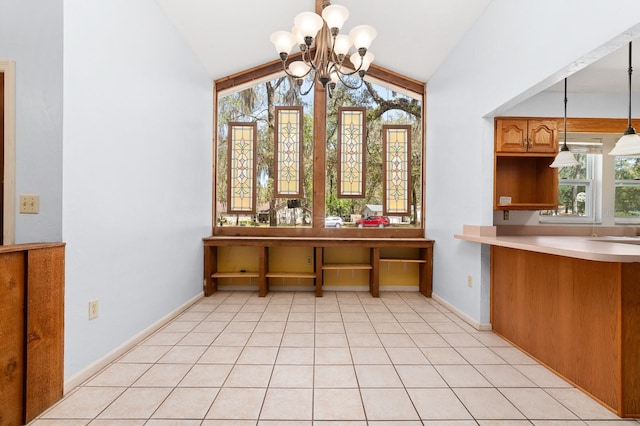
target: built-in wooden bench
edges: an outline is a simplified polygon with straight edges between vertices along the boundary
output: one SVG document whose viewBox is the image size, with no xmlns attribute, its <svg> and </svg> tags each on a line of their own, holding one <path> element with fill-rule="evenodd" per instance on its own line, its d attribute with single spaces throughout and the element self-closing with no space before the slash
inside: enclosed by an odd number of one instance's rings
<svg viewBox="0 0 640 426">
<path fill-rule="evenodd" d="M 323 280 L 324 271 L 335 270 L 369 270 L 369 290 L 374 297 L 379 297 L 380 275 L 380 263 L 395 263 L 418 264 L 418 289 L 424 295 L 430 298 L 432 290 L 432 276 L 433 240 L 422 238 L 337 238 L 270 237 L 220 236 L 204 237 L 204 292 L 206 297 L 217 291 L 219 278 L 239 278 L 244 277 L 257 278 L 259 296 L 265 296 L 269 290 L 269 278 L 292 278 L 313 279 L 316 296 L 322 296 Z M 313 272 L 277 271 L 269 271 L 269 250 L 275 247 L 313 247 Z M 241 246 L 257 247 L 258 271 L 218 271 L 218 248 L 223 247 L 238 247 Z M 347 263 L 325 262 L 325 250 L 331 247 L 356 247 L 370 250 L 368 263 Z M 381 257 L 381 250 L 385 252 L 395 249 L 408 249 L 417 249 L 418 256 L 396 257 Z"/>
</svg>

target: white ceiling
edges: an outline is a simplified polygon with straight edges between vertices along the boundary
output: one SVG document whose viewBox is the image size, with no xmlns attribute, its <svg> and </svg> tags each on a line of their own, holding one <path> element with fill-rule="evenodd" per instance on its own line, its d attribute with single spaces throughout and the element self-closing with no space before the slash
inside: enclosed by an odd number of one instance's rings
<svg viewBox="0 0 640 426">
<path fill-rule="evenodd" d="M 178 31 L 200 59 L 213 79 L 218 79 L 278 59 L 278 55 L 269 39 L 272 32 L 279 30 L 292 30 L 294 16 L 303 11 L 314 11 L 315 0 L 239 0 L 225 1 L 203 0 L 156 0 Z M 378 35 L 369 49 L 376 57 L 375 64 L 421 81 L 426 82 L 484 10 L 491 0 L 340 0 L 333 3 L 344 5 L 350 11 L 350 15 L 341 32 L 346 34 L 355 25 L 368 24 L 376 28 Z"/>
<path fill-rule="evenodd" d="M 600 59 L 594 62 L 585 68 L 573 74 L 567 78 L 567 92 L 614 93 L 628 93 L 628 79 L 629 49 L 627 43 L 623 47 Z M 632 42 L 632 92 L 640 92 L 640 40 Z M 553 92 L 564 92 L 564 81 L 561 81 L 546 90 Z"/>
<path fill-rule="evenodd" d="M 279 58 L 269 38 L 273 31 L 292 29 L 294 16 L 300 12 L 314 10 L 315 0 L 156 0 L 182 37 L 193 50 L 214 80 L 264 64 Z M 375 54 L 375 64 L 426 83 L 434 72 L 486 8 L 491 0 L 366 0 L 336 0 L 335 3 L 345 5 L 351 13 L 342 31 L 346 34 L 354 26 L 366 23 L 376 27 L 378 34 L 369 51 Z M 628 89 L 628 46 L 619 50 L 568 77 L 568 92 L 605 92 L 626 93 Z M 637 66 L 634 72 L 634 92 L 640 89 L 640 41 L 634 44 L 633 61 Z M 556 92 L 564 91 L 563 80 L 545 90 Z"/>
</svg>

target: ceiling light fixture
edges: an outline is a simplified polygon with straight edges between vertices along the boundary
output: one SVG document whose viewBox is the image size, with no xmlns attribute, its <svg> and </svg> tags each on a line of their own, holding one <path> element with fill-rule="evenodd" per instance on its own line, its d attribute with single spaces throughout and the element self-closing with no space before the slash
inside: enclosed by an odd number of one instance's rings
<svg viewBox="0 0 640 426">
<path fill-rule="evenodd" d="M 368 25 L 360 25 L 353 28 L 348 35 L 338 33 L 349 16 L 349 12 L 346 7 L 339 5 L 332 5 L 328 0 L 322 3 L 322 16 L 312 12 L 302 12 L 295 17 L 293 31 L 275 31 L 270 38 L 280 56 L 285 73 L 296 80 L 302 94 L 306 95 L 311 90 L 312 84 L 306 90 L 302 90 L 303 80 L 310 72 L 319 83 L 331 93 L 339 81 L 349 88 L 356 89 L 360 87 L 367 70 L 374 59 L 374 55 L 368 51 L 370 45 L 377 34 L 376 30 Z M 292 48 L 297 43 L 301 52 L 302 60 L 297 60 L 287 64 L 287 60 Z M 356 74 L 360 77 L 358 85 L 351 84 L 344 78 Z M 346 65 L 344 61 L 348 55 L 353 67 L 353 71 L 345 69 Z M 352 45 L 358 53 L 349 54 Z"/>
<path fill-rule="evenodd" d="M 640 154 L 640 137 L 632 126 L 631 99 L 632 95 L 631 88 L 632 62 L 632 43 L 629 41 L 629 66 L 628 70 L 629 86 L 628 124 L 628 127 L 621 138 L 617 142 L 614 148 L 609 153 L 609 155 L 620 156 L 631 156 Z"/>
<path fill-rule="evenodd" d="M 557 168 L 562 167 L 570 167 L 579 165 L 579 163 L 569 149 L 567 145 L 567 80 L 565 77 L 564 82 L 564 142 L 559 152 L 552 163 L 549 167 Z"/>
</svg>

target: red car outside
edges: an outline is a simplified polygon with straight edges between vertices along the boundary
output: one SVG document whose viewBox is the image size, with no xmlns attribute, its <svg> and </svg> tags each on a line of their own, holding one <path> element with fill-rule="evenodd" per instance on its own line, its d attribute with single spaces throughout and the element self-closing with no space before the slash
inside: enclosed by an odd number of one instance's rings
<svg viewBox="0 0 640 426">
<path fill-rule="evenodd" d="M 365 227 L 379 227 L 381 228 L 390 225 L 390 221 L 388 217 L 382 216 L 369 216 L 369 217 L 361 219 L 356 220 L 355 225 L 360 228 Z"/>
</svg>

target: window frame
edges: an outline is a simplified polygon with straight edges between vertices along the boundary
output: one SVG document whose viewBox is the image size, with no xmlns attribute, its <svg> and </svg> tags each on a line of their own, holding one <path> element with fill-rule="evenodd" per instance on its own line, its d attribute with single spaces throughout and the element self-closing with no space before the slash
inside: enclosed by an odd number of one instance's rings
<svg viewBox="0 0 640 426">
<path fill-rule="evenodd" d="M 586 177 L 582 179 L 558 179 L 558 188 L 565 186 L 585 185 L 585 192 L 588 192 L 585 202 L 585 213 L 589 213 L 582 216 L 553 216 L 539 215 L 539 223 L 559 224 L 566 223 L 592 223 L 599 222 L 601 217 L 601 197 L 599 194 L 602 190 L 602 160 L 596 157 L 604 155 L 603 154 L 589 153 L 585 153 L 586 165 Z"/>
<path fill-rule="evenodd" d="M 421 149 L 422 167 L 420 179 L 420 198 L 422 206 L 420 210 L 420 226 L 411 228 L 326 228 L 324 224 L 325 215 L 326 181 L 326 150 L 323 144 L 327 137 L 327 92 L 319 83 L 315 83 L 313 107 L 313 162 L 313 214 L 311 227 L 297 227 L 292 229 L 277 227 L 219 227 L 216 221 L 217 179 L 216 155 L 218 143 L 217 126 L 218 96 L 236 88 L 284 75 L 280 61 L 273 61 L 266 64 L 214 81 L 214 97 L 213 126 L 214 130 L 212 206 L 212 236 L 260 236 L 360 238 L 389 238 L 393 237 L 412 238 L 423 238 L 425 234 L 425 210 L 424 206 L 425 194 L 426 130 L 426 84 L 401 75 L 372 64 L 367 72 L 367 80 L 393 86 L 421 98 L 422 104 L 422 143 Z M 294 54 L 291 60 L 296 60 Z"/>
<path fill-rule="evenodd" d="M 605 164 L 608 156 L 608 151 L 612 146 L 603 145 L 602 162 L 602 173 L 601 180 L 595 184 L 602 185 L 598 194 L 596 190 L 596 207 L 595 218 L 592 222 L 582 221 L 579 223 L 600 224 L 607 226 L 616 226 L 635 225 L 632 222 L 615 219 L 614 214 L 610 209 L 614 208 L 614 200 L 615 195 L 609 192 L 615 190 L 613 167 Z M 569 118 L 567 120 L 567 133 L 577 133 L 606 135 L 613 138 L 617 141 L 628 126 L 628 119 L 618 118 Z M 572 224 L 579 224 L 572 220 L 557 221 L 541 220 L 538 214 L 538 222 L 542 224 L 548 224 L 554 226 Z M 632 122 L 640 122 L 640 118 L 632 118 Z M 556 118 L 560 120 L 563 118 Z"/>
</svg>

